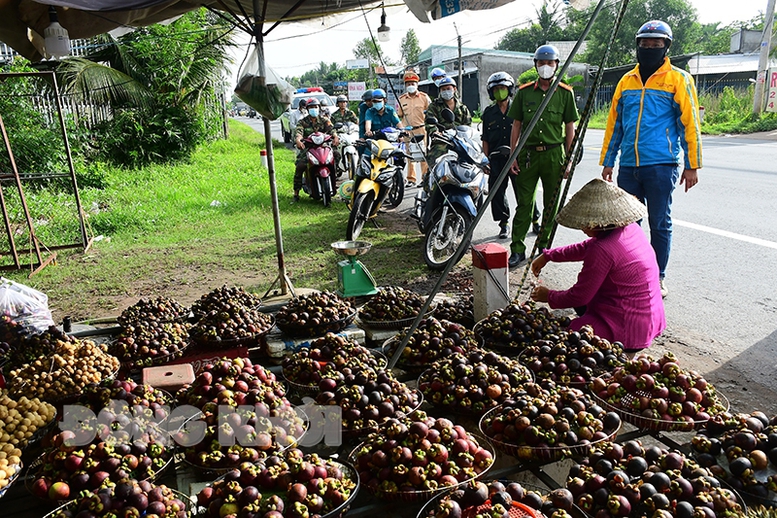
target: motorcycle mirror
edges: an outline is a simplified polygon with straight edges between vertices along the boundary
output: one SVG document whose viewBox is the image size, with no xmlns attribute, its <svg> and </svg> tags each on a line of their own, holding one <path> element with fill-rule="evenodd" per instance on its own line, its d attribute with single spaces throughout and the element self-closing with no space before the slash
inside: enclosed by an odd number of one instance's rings
<svg viewBox="0 0 777 518">
<path fill-rule="evenodd" d="M 455 118 L 453 111 L 447 108 L 446 108 L 441 112 L 444 121 L 448 123 L 450 123 L 454 122 Z"/>
<path fill-rule="evenodd" d="M 341 129 L 344 126 L 342 122 L 338 122 L 334 124 L 334 127 L 337 131 L 337 129 Z"/>
<path fill-rule="evenodd" d="M 438 125 L 439 123 L 438 119 L 436 117 L 432 116 L 427 116 L 425 119 L 425 123 L 429 125 Z"/>
</svg>

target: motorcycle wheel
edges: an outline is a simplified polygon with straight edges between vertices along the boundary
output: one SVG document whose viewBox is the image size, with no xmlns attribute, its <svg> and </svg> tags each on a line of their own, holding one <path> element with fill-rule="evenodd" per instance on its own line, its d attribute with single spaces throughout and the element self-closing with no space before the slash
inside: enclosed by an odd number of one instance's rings
<svg viewBox="0 0 777 518">
<path fill-rule="evenodd" d="M 352 241 L 358 239 L 361 232 L 371 213 L 374 195 L 373 190 L 365 193 L 357 193 L 353 203 L 348 222 L 347 229 L 346 239 Z"/>
<path fill-rule="evenodd" d="M 439 215 L 436 215 L 430 224 L 424 242 L 424 258 L 427 265 L 430 269 L 437 271 L 443 270 L 451 259 L 456 263 L 460 261 L 467 249 L 466 246 L 458 256 L 454 258 L 455 253 L 462 241 L 464 234 L 472 221 L 471 215 L 459 206 L 454 206 L 447 211 L 446 219 L 442 223 L 443 227 L 438 237 L 438 227 L 440 223 Z"/>
<path fill-rule="evenodd" d="M 319 177 L 318 181 L 319 183 L 319 189 L 323 203 L 324 207 L 329 207 L 331 203 L 332 191 L 331 177 L 321 178 Z"/>
<path fill-rule="evenodd" d="M 387 196 L 387 206 L 394 208 L 400 205 L 404 196 L 404 182 L 401 169 L 399 169 L 395 175 L 392 186 Z"/>
</svg>

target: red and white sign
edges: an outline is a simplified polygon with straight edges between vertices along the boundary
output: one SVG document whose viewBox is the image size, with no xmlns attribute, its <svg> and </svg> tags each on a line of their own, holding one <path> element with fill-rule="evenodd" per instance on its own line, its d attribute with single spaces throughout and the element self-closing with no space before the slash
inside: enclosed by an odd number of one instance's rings
<svg viewBox="0 0 777 518">
<path fill-rule="evenodd" d="M 351 101 L 362 101 L 362 96 L 366 90 L 366 86 L 365 82 L 348 82 L 348 99 Z"/>
<path fill-rule="evenodd" d="M 777 68 L 773 68 L 769 70 L 767 75 L 768 79 L 766 86 L 767 86 L 766 97 L 767 95 L 765 111 L 777 113 Z"/>
</svg>

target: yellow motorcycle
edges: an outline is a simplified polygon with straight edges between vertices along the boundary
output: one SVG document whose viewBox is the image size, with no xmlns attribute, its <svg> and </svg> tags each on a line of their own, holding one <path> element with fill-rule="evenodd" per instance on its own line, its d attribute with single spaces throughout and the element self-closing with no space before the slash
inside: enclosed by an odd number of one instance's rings
<svg viewBox="0 0 777 518">
<path fill-rule="evenodd" d="M 406 158 L 410 158 L 398 143 L 405 133 L 395 128 L 385 128 L 375 134 L 374 138 L 360 141 L 370 151 L 362 154 L 351 189 L 349 205 L 350 213 L 347 227 L 346 240 L 357 240 L 365 223 L 376 216 L 384 201 L 392 208 L 400 204 L 404 195 L 404 182 L 403 173 Z"/>
</svg>

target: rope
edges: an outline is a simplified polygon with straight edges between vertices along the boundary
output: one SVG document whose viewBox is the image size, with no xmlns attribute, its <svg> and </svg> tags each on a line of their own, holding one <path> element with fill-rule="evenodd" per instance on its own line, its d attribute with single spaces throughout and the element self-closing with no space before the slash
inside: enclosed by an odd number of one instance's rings
<svg viewBox="0 0 777 518">
<path fill-rule="evenodd" d="M 614 40 L 619 30 L 629 0 L 622 0 L 620 9 L 615 21 L 612 33 L 599 67 L 599 70 L 583 111 L 582 117 L 570 147 L 572 151 L 567 155 L 562 170 L 566 171 L 569 167 L 569 174 L 560 176 L 554 192 L 553 201 L 549 206 L 543 207 L 543 212 L 540 232 L 530 254 L 519 285 L 518 293 L 521 293 L 531 268 L 531 260 L 537 252 L 539 239 L 548 224 L 552 225 L 548 245 L 548 249 L 553 242 L 558 225 L 555 219 L 550 221 L 551 208 L 555 206 L 558 200 L 558 211 L 562 210 L 570 188 L 576 166 L 582 157 L 583 151 L 583 143 L 590 118 L 593 113 L 596 94 L 602 82 L 604 68 L 608 60 Z M 566 184 L 559 202 L 559 194 L 565 179 Z"/>
</svg>

